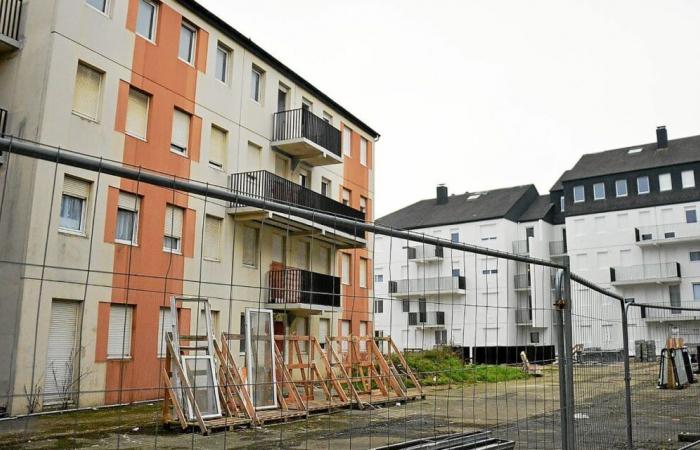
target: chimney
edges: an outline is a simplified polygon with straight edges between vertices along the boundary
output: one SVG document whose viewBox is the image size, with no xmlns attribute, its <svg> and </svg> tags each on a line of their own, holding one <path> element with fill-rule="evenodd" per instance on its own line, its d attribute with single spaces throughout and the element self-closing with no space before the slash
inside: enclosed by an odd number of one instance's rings
<svg viewBox="0 0 700 450">
<path fill-rule="evenodd" d="M 443 184 L 441 184 L 437 186 L 437 204 L 444 204 L 448 203 L 448 188 Z"/>
<path fill-rule="evenodd" d="M 667 131 L 665 126 L 658 126 L 656 130 L 657 142 L 657 150 L 665 149 L 668 148 L 668 138 Z"/>
</svg>

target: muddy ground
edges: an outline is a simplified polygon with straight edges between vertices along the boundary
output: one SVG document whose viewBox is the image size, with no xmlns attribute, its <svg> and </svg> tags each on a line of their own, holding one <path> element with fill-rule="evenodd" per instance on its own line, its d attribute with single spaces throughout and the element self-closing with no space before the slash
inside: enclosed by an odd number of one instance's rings
<svg viewBox="0 0 700 450">
<path fill-rule="evenodd" d="M 329 414 L 314 415 L 300 421 L 251 429 L 247 428 L 215 433 L 209 436 L 164 429 L 160 423 L 160 405 L 156 403 L 83 412 L 0 421 L 0 446 L 28 448 L 197 448 L 210 449 L 233 448 L 280 448 L 284 449 L 317 448 L 339 449 L 350 448 L 372 448 L 416 438 L 465 431 L 489 429 L 495 436 L 515 441 L 518 448 L 559 449 L 559 389 L 557 368 L 547 368 L 543 377 L 500 383 L 426 388 L 427 397 L 423 400 L 366 410 L 348 409 Z M 636 448 L 660 449 L 681 447 L 676 438 L 680 431 L 700 432 L 700 387 L 696 384 L 684 390 L 659 390 L 655 388 L 656 368 L 655 364 L 634 364 L 633 369 L 633 404 Z M 625 448 L 624 388 L 621 365 L 580 365 L 575 367 L 576 423 L 576 438 L 580 448 Z"/>
</svg>

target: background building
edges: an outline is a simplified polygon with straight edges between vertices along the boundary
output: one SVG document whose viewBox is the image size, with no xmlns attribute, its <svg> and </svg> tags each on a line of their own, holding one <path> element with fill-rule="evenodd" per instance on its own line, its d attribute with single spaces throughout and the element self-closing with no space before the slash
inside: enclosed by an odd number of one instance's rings
<svg viewBox="0 0 700 450">
<path fill-rule="evenodd" d="M 372 293 L 366 279 L 372 268 L 364 234 L 245 207 L 208 200 L 105 175 L 4 155 L 0 176 L 3 192 L 0 234 L 13 237 L 0 241 L 2 292 L 0 296 L 0 340 L 3 364 L 0 374 L 1 405 L 13 414 L 26 412 L 39 393 L 38 409 L 66 401 L 81 406 L 159 398 L 160 372 L 163 362 L 163 330 L 169 326 L 168 306 L 170 295 L 195 295 L 211 299 L 215 334 L 240 331 L 246 306 L 275 308 L 275 332 L 314 336 L 370 332 L 367 298 Z M 12 35 L 4 35 L 0 44 L 0 116 L 8 134 L 101 157 L 150 170 L 230 188 L 251 195 L 360 219 L 372 220 L 374 146 L 378 133 L 269 53 L 192 0 L 83 0 L 53 2 L 24 2 Z M 201 312 L 182 308 L 179 315 L 183 333 L 203 326 Z"/>
</svg>

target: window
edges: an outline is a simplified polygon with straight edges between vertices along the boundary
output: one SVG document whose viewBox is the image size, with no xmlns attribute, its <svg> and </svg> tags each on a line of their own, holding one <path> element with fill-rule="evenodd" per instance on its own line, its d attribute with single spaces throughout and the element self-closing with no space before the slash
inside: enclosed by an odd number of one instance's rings
<svg viewBox="0 0 700 450">
<path fill-rule="evenodd" d="M 695 209 L 686 209 L 685 212 L 686 219 L 686 223 L 697 223 L 697 213 Z"/>
<path fill-rule="evenodd" d="M 383 274 L 375 274 L 374 279 L 375 283 L 380 283 L 384 281 Z"/>
<path fill-rule="evenodd" d="M 94 8 L 99 11 L 106 14 L 107 10 L 107 0 L 86 0 L 86 3 Z"/>
<path fill-rule="evenodd" d="M 381 300 L 375 299 L 374 304 L 374 313 L 383 313 L 383 300 Z"/>
<path fill-rule="evenodd" d="M 696 262 L 700 261 L 700 251 L 690 251 L 689 255 L 690 257 L 690 261 L 692 262 Z"/>
<path fill-rule="evenodd" d="M 171 151 L 186 156 L 189 142 L 189 134 L 191 118 L 189 114 L 178 109 L 174 109 L 172 128 L 171 147 Z"/>
<path fill-rule="evenodd" d="M 574 199 L 574 203 L 578 203 L 586 201 L 585 200 L 585 195 L 584 186 L 581 185 L 573 187 L 573 191 Z"/>
<path fill-rule="evenodd" d="M 364 337 L 368 335 L 368 325 L 366 321 L 360 321 L 359 326 L 359 335 L 360 337 Z M 359 350 L 362 352 L 366 352 L 367 350 L 366 346 L 368 341 L 364 339 L 360 339 L 359 344 Z"/>
<path fill-rule="evenodd" d="M 78 115 L 96 121 L 98 118 L 100 99 L 101 86 L 103 73 L 80 62 L 77 68 L 72 112 Z"/>
<path fill-rule="evenodd" d="M 565 211 L 565 197 L 562 195 L 560 198 L 560 211 L 563 212 Z"/>
<path fill-rule="evenodd" d="M 214 125 L 211 126 L 209 159 L 209 164 L 217 168 L 222 169 L 225 167 L 228 132 L 225 130 Z"/>
<path fill-rule="evenodd" d="M 410 313 L 410 301 L 408 300 L 402 300 L 402 312 L 408 313 L 409 311 Z"/>
<path fill-rule="evenodd" d="M 367 286 L 367 270 L 368 266 L 366 258 L 360 258 L 359 263 L 359 287 L 362 288 L 366 288 Z"/>
<path fill-rule="evenodd" d="M 245 313 L 241 313 L 240 320 L 240 324 L 239 333 L 241 336 L 241 338 L 239 342 L 239 353 L 245 353 L 246 351 L 246 341 L 245 343 L 246 328 Z"/>
<path fill-rule="evenodd" d="M 184 209 L 173 205 L 167 205 L 165 215 L 164 231 L 163 250 L 167 252 L 177 253 L 181 253 L 182 230 L 184 213 Z"/>
<path fill-rule="evenodd" d="M 623 179 L 621 180 L 616 180 L 615 183 L 616 193 L 616 197 L 626 197 L 628 194 L 627 184 L 627 180 Z"/>
<path fill-rule="evenodd" d="M 251 99 L 257 102 L 260 102 L 261 99 L 262 83 L 263 72 L 255 67 L 253 67 L 251 73 Z"/>
<path fill-rule="evenodd" d="M 451 234 L 451 242 L 456 243 L 460 242 L 460 238 L 459 233 L 458 231 L 452 231 Z"/>
<path fill-rule="evenodd" d="M 367 198 L 363 196 L 360 196 L 360 211 L 366 214 L 367 212 Z"/>
<path fill-rule="evenodd" d="M 124 192 L 120 192 L 118 202 L 115 241 L 120 243 L 133 244 L 137 244 L 138 226 L 138 213 L 140 204 L 140 200 L 138 196 Z"/>
<path fill-rule="evenodd" d="M 351 191 L 343 187 L 342 192 L 342 203 L 345 205 L 350 206 L 351 204 Z"/>
<path fill-rule="evenodd" d="M 366 139 L 362 137 L 360 139 L 360 164 L 364 166 L 367 166 L 367 151 L 368 143 Z"/>
<path fill-rule="evenodd" d="M 253 267 L 257 267 L 258 247 L 258 230 L 254 228 L 246 226 L 243 230 L 243 238 L 244 242 L 243 257 L 242 263 L 246 266 Z"/>
<path fill-rule="evenodd" d="M 687 171 L 682 171 L 681 175 L 682 181 L 682 188 L 685 189 L 690 188 L 694 188 L 695 186 L 695 182 L 694 171 L 692 170 L 685 170 Z"/>
<path fill-rule="evenodd" d="M 326 348 L 327 338 L 330 332 L 330 319 L 325 319 L 321 318 L 320 320 L 319 318 L 318 342 L 321 348 L 324 349 Z"/>
<path fill-rule="evenodd" d="M 670 173 L 666 173 L 664 174 L 660 174 L 659 177 L 659 190 L 663 192 L 664 191 L 668 191 L 672 190 L 672 182 L 671 175 Z"/>
<path fill-rule="evenodd" d="M 183 22 L 181 26 L 178 57 L 189 64 L 194 64 L 194 53 L 196 42 L 196 31 L 195 27 L 187 23 Z"/>
<path fill-rule="evenodd" d="M 692 284 L 693 292 L 693 296 L 694 300 L 700 300 L 700 283 L 694 283 Z"/>
<path fill-rule="evenodd" d="M 331 182 L 331 181 L 325 178 L 322 178 L 321 183 L 321 194 L 327 197 L 332 197 Z"/>
<path fill-rule="evenodd" d="M 126 125 L 125 132 L 130 135 L 140 139 L 145 140 L 147 136 L 147 130 L 150 96 L 132 87 L 131 87 L 129 91 L 127 110 Z"/>
<path fill-rule="evenodd" d="M 133 312 L 133 307 L 128 305 L 112 304 L 110 306 L 108 333 L 107 358 L 112 359 L 127 359 L 131 357 L 131 340 Z"/>
<path fill-rule="evenodd" d="M 342 253 L 341 262 L 341 280 L 343 284 L 348 285 L 350 284 L 351 262 L 351 255 L 347 253 Z"/>
<path fill-rule="evenodd" d="M 155 28 L 157 13 L 157 4 L 149 0 L 139 0 L 139 4 L 137 16 L 136 33 L 149 40 L 154 41 L 155 39 Z"/>
<path fill-rule="evenodd" d="M 325 111 L 323 113 L 323 120 L 328 123 L 331 124 L 332 124 L 332 115 L 329 113 Z"/>
<path fill-rule="evenodd" d="M 352 130 L 346 126 L 343 126 L 342 137 L 342 144 L 343 154 L 348 155 L 346 156 L 351 156 L 351 148 L 352 134 Z"/>
<path fill-rule="evenodd" d="M 213 216 L 207 215 L 205 218 L 205 222 L 203 256 L 204 258 L 218 261 L 220 258 L 220 248 L 221 234 L 223 219 Z"/>
<path fill-rule="evenodd" d="M 458 277 L 462 274 L 461 273 L 459 268 L 454 269 L 454 267 L 451 271 L 452 275 L 452 277 Z"/>
<path fill-rule="evenodd" d="M 530 339 L 531 343 L 536 344 L 540 342 L 540 333 L 538 332 L 531 332 L 530 335 Z"/>
<path fill-rule="evenodd" d="M 86 203 L 90 189 L 90 183 L 65 175 L 59 222 L 59 229 L 71 232 L 83 233 L 85 229 Z"/>
<path fill-rule="evenodd" d="M 594 200 L 601 200 L 605 199 L 605 187 L 604 183 L 595 183 L 593 186 Z"/>
<path fill-rule="evenodd" d="M 647 194 L 650 192 L 649 177 L 647 176 L 642 176 L 637 178 L 637 190 L 638 194 Z"/>
<path fill-rule="evenodd" d="M 296 336 L 301 337 L 307 337 L 310 335 L 309 330 L 309 321 L 308 317 L 295 317 L 295 326 Z M 308 348 L 309 340 L 299 340 L 299 347 L 300 351 L 304 354 L 308 353 Z"/>
<path fill-rule="evenodd" d="M 216 79 L 217 79 L 223 83 L 228 83 L 229 65 L 230 58 L 231 52 L 228 48 L 219 43 L 217 47 L 216 56 L 215 75 Z"/>
<path fill-rule="evenodd" d="M 285 236 L 279 234 L 273 233 L 271 245 L 272 249 L 272 261 L 275 262 L 284 263 L 286 254 Z"/>
<path fill-rule="evenodd" d="M 302 170 L 299 174 L 299 184 L 304 187 L 308 187 L 308 185 L 309 175 L 307 171 Z"/>
<path fill-rule="evenodd" d="M 171 315 L 170 307 L 161 307 L 159 314 L 158 337 L 159 346 L 158 349 L 158 357 L 161 358 L 165 357 L 167 352 L 166 333 L 171 332 L 173 323 Z"/>
</svg>

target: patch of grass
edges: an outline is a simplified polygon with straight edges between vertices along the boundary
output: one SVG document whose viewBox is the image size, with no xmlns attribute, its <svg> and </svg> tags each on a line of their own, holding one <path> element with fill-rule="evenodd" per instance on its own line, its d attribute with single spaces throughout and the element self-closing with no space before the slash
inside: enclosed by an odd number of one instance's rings
<svg viewBox="0 0 700 450">
<path fill-rule="evenodd" d="M 501 365 L 466 365 L 455 353 L 448 349 L 439 348 L 420 352 L 403 354 L 407 363 L 422 385 L 436 385 L 459 384 L 483 382 L 491 383 L 508 381 L 528 378 L 530 376 L 523 372 L 520 367 Z"/>
</svg>

